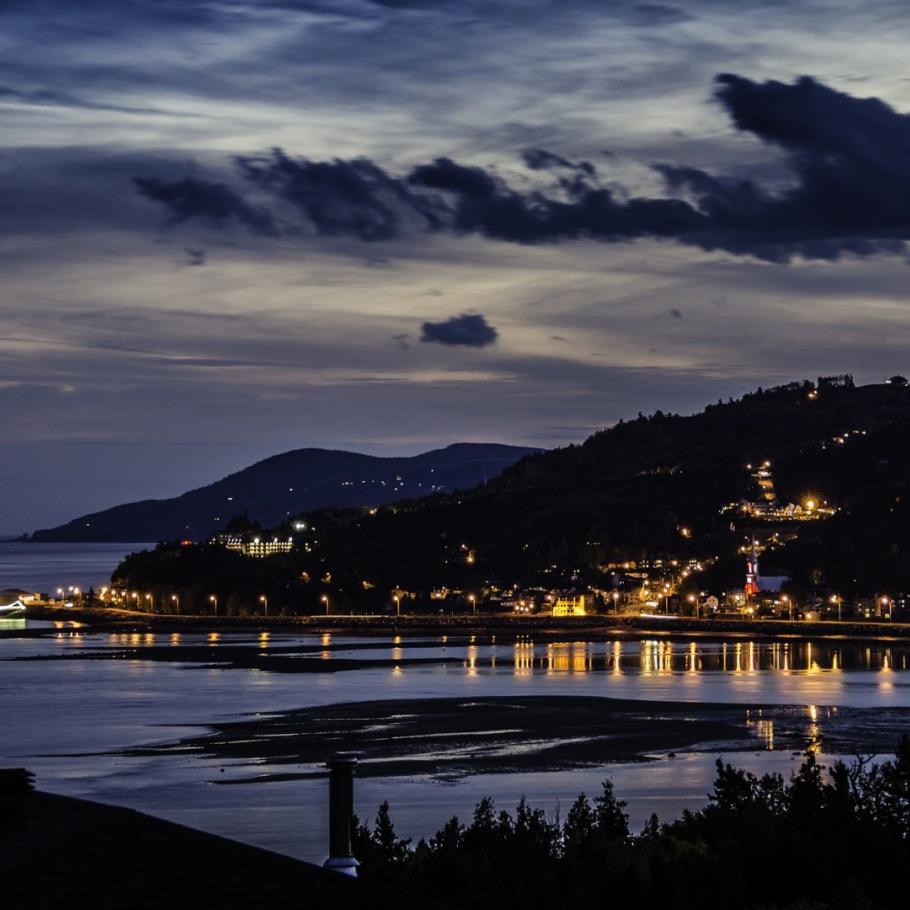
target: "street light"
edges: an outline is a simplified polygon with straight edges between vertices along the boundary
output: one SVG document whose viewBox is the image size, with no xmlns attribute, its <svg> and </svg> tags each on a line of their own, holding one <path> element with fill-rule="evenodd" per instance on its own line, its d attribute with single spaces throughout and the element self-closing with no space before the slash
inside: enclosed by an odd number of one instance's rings
<svg viewBox="0 0 910 910">
<path fill-rule="evenodd" d="M 218 616 L 217 615 L 218 609 L 218 600 L 216 595 L 213 594 L 209 596 L 209 601 L 213 604 L 214 610 L 214 615 Z"/>
<path fill-rule="evenodd" d="M 687 597 L 688 602 L 695 605 L 696 618 L 699 618 L 699 607 L 698 598 L 693 594 L 689 594 Z"/>
<path fill-rule="evenodd" d="M 475 595 L 471 594 L 467 597 L 472 606 L 472 612 L 476 617 L 476 599 Z"/>
<path fill-rule="evenodd" d="M 179 614 L 180 607 L 180 603 L 178 595 L 172 593 L 171 597 L 171 601 L 175 604 L 175 609 Z"/>
<path fill-rule="evenodd" d="M 889 597 L 881 597 L 881 604 L 882 608 L 889 606 L 890 602 Z M 888 617 L 889 622 L 892 620 L 893 610 L 889 608 Z"/>
<path fill-rule="evenodd" d="M 392 596 L 396 604 L 396 616 L 400 616 L 400 593 L 396 593 Z"/>
<path fill-rule="evenodd" d="M 266 595 L 260 595 L 259 600 L 264 606 L 265 616 L 268 616 L 268 599 Z"/>
<path fill-rule="evenodd" d="M 836 605 L 837 609 L 837 618 L 839 622 L 841 619 L 841 604 L 842 598 L 835 594 L 830 597 L 830 602 Z"/>
<path fill-rule="evenodd" d="M 789 618 L 791 622 L 793 619 L 793 605 L 791 599 L 787 595 L 783 595 L 782 598 L 783 603 L 788 606 L 789 610 Z"/>
<path fill-rule="evenodd" d="M 326 616 L 330 615 L 329 614 L 329 599 L 327 595 L 322 595 L 320 600 L 324 603 Z"/>
<path fill-rule="evenodd" d="M 618 608 L 619 594 L 618 590 L 612 593 L 612 597 L 614 604 L 614 612 L 617 617 L 619 614 Z"/>
</svg>

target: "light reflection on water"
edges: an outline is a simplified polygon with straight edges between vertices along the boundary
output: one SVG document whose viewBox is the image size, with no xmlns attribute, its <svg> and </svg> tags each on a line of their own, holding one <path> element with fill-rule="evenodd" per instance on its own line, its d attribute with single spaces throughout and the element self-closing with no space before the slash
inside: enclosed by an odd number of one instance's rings
<svg viewBox="0 0 910 910">
<path fill-rule="evenodd" d="M 105 660 L 0 661 L 0 689 L 17 695 L 0 703 L 0 764 L 26 765 L 36 771 L 44 788 L 131 806 L 296 855 L 317 859 L 323 847 L 323 781 L 223 787 L 205 785 L 222 774 L 211 762 L 186 754 L 149 758 L 91 754 L 63 758 L 63 753 L 96 753 L 198 734 L 199 725 L 307 706 L 378 699 L 505 695 L 595 695 L 626 699 L 750 705 L 790 705 L 811 749 L 818 751 L 838 707 L 910 707 L 910 644 L 902 642 L 813 641 L 804 639 L 712 639 L 708 637 L 546 641 L 500 636 L 495 643 L 485 638 L 379 638 L 273 633 L 163 632 L 88 633 L 75 627 L 47 627 L 50 637 L 0 639 L 0 658 L 98 654 L 117 658 Z M 644 819 L 655 807 L 668 817 L 684 805 L 699 806 L 711 782 L 713 755 L 691 755 L 649 764 L 615 765 L 600 769 L 480 776 L 447 783 L 415 778 L 358 782 L 359 811 L 369 815 L 382 798 L 390 799 L 402 834 L 431 834 L 453 810 L 464 815 L 480 796 L 492 794 L 512 805 L 522 793 L 543 804 L 569 804 L 580 788 L 593 794 L 606 773 L 615 779 L 619 796 L 632 799 L 633 817 Z M 317 662 L 328 670 L 333 660 L 387 660 L 389 665 L 342 672 L 283 673 L 218 667 L 218 656 L 238 647 Z M 794 765 L 790 752 L 772 751 L 781 736 L 781 717 L 751 706 L 745 720 L 756 735 L 756 754 L 731 756 L 732 761 L 761 770 Z M 211 659 L 180 662 L 181 650 L 205 648 Z M 170 659 L 142 660 L 142 652 L 166 650 Z M 429 658 L 440 662 L 409 665 L 408 660 Z"/>
<path fill-rule="evenodd" d="M 683 641 L 659 639 L 631 642 L 618 640 L 593 643 L 585 641 L 538 643 L 519 639 L 513 645 L 513 667 L 516 675 L 528 675 L 538 671 L 549 674 L 605 672 L 614 674 L 637 673 L 641 675 L 720 672 L 737 674 L 763 672 L 791 673 L 796 672 L 818 673 L 851 670 L 882 671 L 910 669 L 910 648 L 906 644 L 822 642 L 800 640 L 784 641 L 757 640 L 724 642 L 697 640 Z"/>
</svg>

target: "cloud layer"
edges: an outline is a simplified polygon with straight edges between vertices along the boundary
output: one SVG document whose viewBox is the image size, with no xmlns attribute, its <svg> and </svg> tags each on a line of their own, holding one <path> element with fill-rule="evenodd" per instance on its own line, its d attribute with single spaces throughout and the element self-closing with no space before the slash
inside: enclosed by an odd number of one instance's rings
<svg viewBox="0 0 910 910">
<path fill-rule="evenodd" d="M 4 531 L 17 532 L 126 499 L 171 494 L 284 448 L 312 445 L 410 453 L 464 439 L 559 445 L 639 409 L 689 410 L 722 396 L 806 375 L 852 371 L 865 382 L 910 369 L 904 257 L 906 178 L 906 0 L 691 0 L 685 4 L 636 0 L 113 0 L 7 0 L 0 5 L 4 49 L 0 78 L 4 127 L 0 159 L 0 408 L 7 433 L 0 482 Z M 490 341 L 482 346 L 420 340 L 422 323 L 447 340 Z"/>
<path fill-rule="evenodd" d="M 238 172 L 251 185 L 304 218 L 289 230 L 328 236 L 348 235 L 363 240 L 387 240 L 417 231 L 480 235 L 497 240 L 529 244 L 585 239 L 612 242 L 647 238 L 670 239 L 709 250 L 717 249 L 773 261 L 786 261 L 796 255 L 809 259 L 836 259 L 843 254 L 897 253 L 910 236 L 910 115 L 900 114 L 876 98 L 859 99 L 804 76 L 791 84 L 774 81 L 758 82 L 728 73 L 717 77 L 715 97 L 727 112 L 735 128 L 783 151 L 789 171 L 789 183 L 772 189 L 749 178 L 713 174 L 699 167 L 653 164 L 669 195 L 661 197 L 632 196 L 606 185 L 599 169 L 590 161 L 574 162 L 542 148 L 526 150 L 523 161 L 529 170 L 552 177 L 545 187 L 517 188 L 490 168 L 462 164 L 446 156 L 414 167 L 404 176 L 393 175 L 368 158 L 319 162 L 290 156 L 277 149 L 267 156 L 237 158 Z M 166 206 L 176 222 L 199 216 L 220 226 L 233 217 L 255 233 L 275 233 L 276 218 L 225 185 L 192 178 L 171 182 L 139 177 L 140 192 Z"/>
</svg>

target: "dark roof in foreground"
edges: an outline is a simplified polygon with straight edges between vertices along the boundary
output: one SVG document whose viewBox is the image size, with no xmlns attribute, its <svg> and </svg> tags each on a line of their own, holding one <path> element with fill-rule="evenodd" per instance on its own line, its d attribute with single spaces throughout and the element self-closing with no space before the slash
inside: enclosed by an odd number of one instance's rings
<svg viewBox="0 0 910 910">
<path fill-rule="evenodd" d="M 80 907 L 178 910 L 185 907 L 253 910 L 257 908 L 357 910 L 416 910 L 437 905 L 284 856 L 151 817 L 132 810 L 33 791 L 27 795 L 25 826 L 0 817 L 0 905 L 5 910 L 31 908 L 75 910 Z"/>
</svg>

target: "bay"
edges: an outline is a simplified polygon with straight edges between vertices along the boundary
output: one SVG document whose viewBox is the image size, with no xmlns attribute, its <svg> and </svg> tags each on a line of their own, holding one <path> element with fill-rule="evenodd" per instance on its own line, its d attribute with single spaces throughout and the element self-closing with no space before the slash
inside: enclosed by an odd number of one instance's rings
<svg viewBox="0 0 910 910">
<path fill-rule="evenodd" d="M 154 544 L 142 543 L 35 543 L 3 540 L 0 544 L 0 589 L 19 588 L 33 592 L 53 595 L 60 588 L 79 587 L 83 592 L 94 586 L 96 590 L 110 583 L 111 574 L 123 557 L 132 552 L 149 548 Z"/>
<path fill-rule="evenodd" d="M 254 631 L 217 635 L 214 660 L 190 659 L 214 633 L 103 633 L 22 621 L 6 628 L 48 632 L 44 637 L 8 637 L 0 643 L 0 765 L 30 767 L 44 789 L 130 807 L 309 860 L 320 861 L 325 855 L 327 787 L 322 779 L 243 781 L 290 771 L 312 773 L 318 767 L 275 763 L 268 758 L 236 760 L 179 750 L 166 754 L 128 754 L 138 746 L 178 742 L 224 722 L 272 715 L 302 707 L 382 699 L 465 698 L 465 705 L 487 696 L 593 696 L 691 704 L 696 717 L 699 704 L 790 705 L 807 741 L 824 745 L 839 705 L 858 712 L 857 729 L 895 737 L 910 705 L 910 643 L 677 639 L 541 642 L 502 640 L 487 642 L 361 638 L 275 632 L 265 639 Z M 604 777 L 612 777 L 619 797 L 628 800 L 634 828 L 656 810 L 665 818 L 705 803 L 718 753 L 742 767 L 788 773 L 799 765 L 799 751 L 780 747 L 767 723 L 761 721 L 747 750 L 732 752 L 722 744 L 704 751 L 654 754 L 649 761 L 513 773 L 450 775 L 415 774 L 358 780 L 355 805 L 360 816 L 372 817 L 379 802 L 388 798 L 400 835 L 431 836 L 453 812 L 464 818 L 481 797 L 491 796 L 508 809 L 523 795 L 550 812 L 565 811 L 580 790 L 595 795 Z M 218 661 L 218 648 L 262 650 L 265 644 L 325 665 L 325 672 L 277 672 Z M 363 669 L 330 672 L 335 658 L 365 661 Z M 406 665 L 408 657 L 445 656 L 444 664 Z M 378 647 L 394 665 L 368 666 Z M 173 649 L 173 659 L 161 660 L 161 648 Z"/>
</svg>

